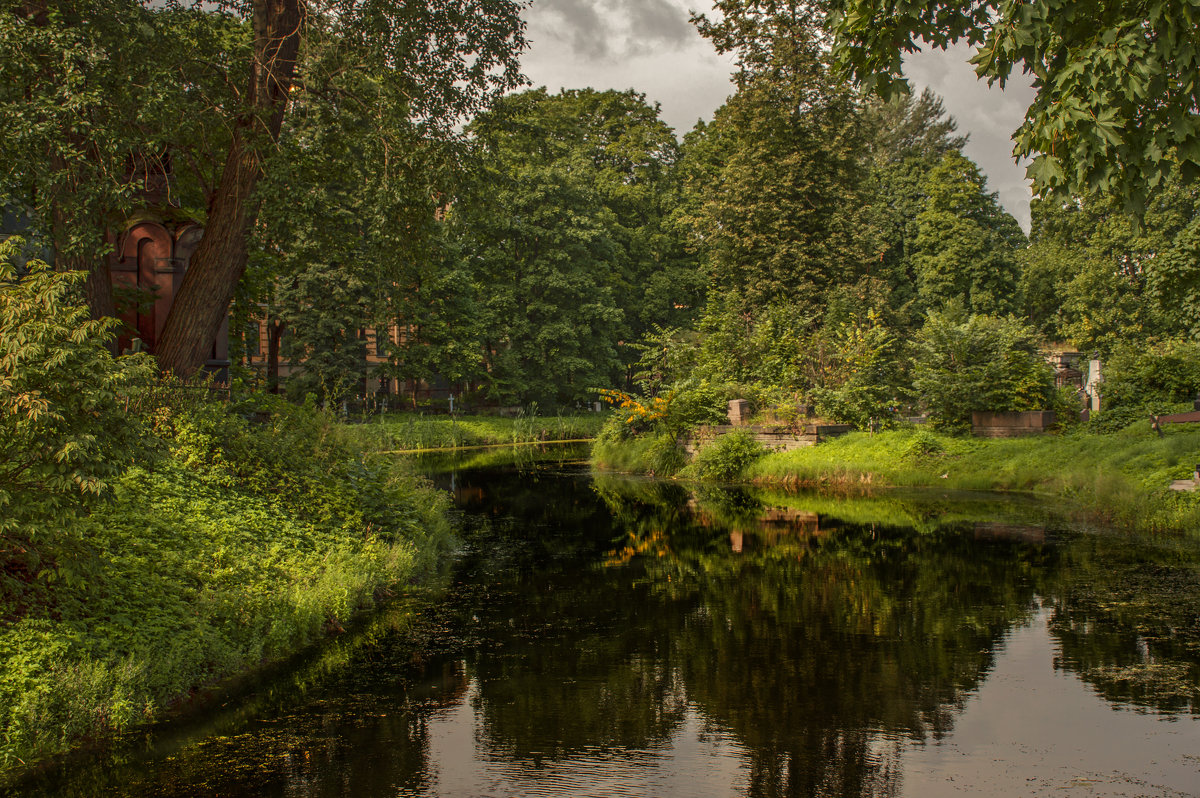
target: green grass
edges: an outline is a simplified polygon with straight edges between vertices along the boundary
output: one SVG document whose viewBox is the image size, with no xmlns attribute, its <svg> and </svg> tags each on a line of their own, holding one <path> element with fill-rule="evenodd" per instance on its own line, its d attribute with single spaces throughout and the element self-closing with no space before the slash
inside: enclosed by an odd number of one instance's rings
<svg viewBox="0 0 1200 798">
<path fill-rule="evenodd" d="M 389 413 L 369 422 L 353 427 L 354 433 L 365 446 L 382 451 L 403 451 L 425 449 L 435 449 L 565 440 L 587 440 L 595 437 L 604 421 L 605 414 L 560 415 L 546 416 L 527 414 L 512 418 L 493 416 L 437 416 L 412 413 Z"/>
<path fill-rule="evenodd" d="M 743 471 L 743 478 L 761 484 L 836 486 L 856 488 L 919 486 L 959 490 L 1019 491 L 1063 500 L 1071 509 L 1142 530 L 1200 530 L 1200 496 L 1169 491 L 1171 480 L 1189 477 L 1200 456 L 1200 429 L 1170 427 L 1160 439 L 1142 422 L 1121 432 L 1107 435 L 1083 432 L 999 440 L 954 437 L 923 430 L 896 430 L 873 435 L 857 432 L 809 448 L 767 455 Z"/>
<path fill-rule="evenodd" d="M 18 770 L 90 738 L 102 738 L 160 718 L 182 702 L 289 656 L 343 627 L 368 608 L 437 567 L 453 541 L 444 497 L 410 472 L 402 461 L 365 454 L 345 426 L 330 416 L 277 403 L 264 423 L 251 423 L 219 406 L 160 411 L 155 423 L 163 451 L 157 460 L 126 471 L 106 502 L 68 524 L 52 518 L 60 533 L 38 545 L 38 577 L 6 580 L 0 588 L 0 773 Z"/>
<path fill-rule="evenodd" d="M 736 480 L 766 486 L 815 487 L 862 493 L 882 488 L 913 487 L 960 491 L 1018 491 L 1059 502 L 1067 512 L 1146 531 L 1200 531 L 1200 494 L 1170 492 L 1171 480 L 1187 478 L 1200 460 L 1200 429 L 1190 426 L 1167 427 L 1162 438 L 1151 431 L 1147 422 L 1141 421 L 1119 432 L 1106 434 L 1085 431 L 995 440 L 946 435 L 924 428 L 899 429 L 875 434 L 853 433 L 823 442 L 818 446 L 768 454 L 742 469 Z M 597 443 L 593 450 L 593 463 L 613 470 L 645 473 L 652 470 L 655 437 Z"/>
</svg>

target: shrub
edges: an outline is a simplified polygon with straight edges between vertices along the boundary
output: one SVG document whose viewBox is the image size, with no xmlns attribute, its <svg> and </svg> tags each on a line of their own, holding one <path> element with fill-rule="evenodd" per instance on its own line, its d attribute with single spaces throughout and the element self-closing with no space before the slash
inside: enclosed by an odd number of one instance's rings
<svg viewBox="0 0 1200 798">
<path fill-rule="evenodd" d="M 678 383 L 672 391 L 666 409 L 665 424 L 672 432 L 681 433 L 698 425 L 707 424 L 722 424 L 727 422 L 729 391 L 723 386 L 714 384 L 704 380 L 688 379 Z"/>
<path fill-rule="evenodd" d="M 930 430 L 918 427 L 913 433 L 902 449 L 902 455 L 905 460 L 917 463 L 945 454 L 945 448 L 939 437 Z"/>
<path fill-rule="evenodd" d="M 1148 414 L 1154 406 L 1162 406 L 1191 400 L 1200 394 L 1200 343 L 1183 340 L 1169 340 L 1148 347 L 1143 344 L 1125 344 L 1118 346 L 1104 367 L 1102 383 L 1100 387 L 1103 410 L 1131 407 L 1145 407 Z"/>
<path fill-rule="evenodd" d="M 94 322 L 77 296 L 83 273 L 56 273 L 43 262 L 30 261 L 23 276 L 8 262 L 20 247 L 20 239 L 12 238 L 0 245 L 0 541 L 14 538 L 29 542 L 63 526 L 63 522 L 104 495 L 128 465 L 147 453 L 153 442 L 143 425 L 126 413 L 136 394 L 154 377 L 154 367 L 147 356 L 114 358 L 107 349 L 117 322 L 111 319 Z"/>
<path fill-rule="evenodd" d="M 702 447 L 687 470 L 690 474 L 703 479 L 726 481 L 735 479 L 751 464 L 766 454 L 766 449 L 746 431 L 739 429 L 718 438 Z"/>
<path fill-rule="evenodd" d="M 830 339 L 831 362 L 820 374 L 821 383 L 811 391 L 819 414 L 825 418 L 845 422 L 864 429 L 873 420 L 890 427 L 897 415 L 901 399 L 907 394 L 898 344 L 894 336 L 881 322 L 874 312 L 868 312 L 864 321 L 849 320 L 827 335 Z"/>
<path fill-rule="evenodd" d="M 1012 317 L 1001 318 L 979 315 L 967 316 L 961 308 L 953 305 L 940 312 L 931 312 L 916 341 L 913 371 L 916 394 L 939 427 L 962 430 L 970 425 L 971 412 L 1043 410 L 1053 406 L 1055 390 L 1053 372 L 1040 353 L 1038 340 L 1031 328 Z"/>
</svg>

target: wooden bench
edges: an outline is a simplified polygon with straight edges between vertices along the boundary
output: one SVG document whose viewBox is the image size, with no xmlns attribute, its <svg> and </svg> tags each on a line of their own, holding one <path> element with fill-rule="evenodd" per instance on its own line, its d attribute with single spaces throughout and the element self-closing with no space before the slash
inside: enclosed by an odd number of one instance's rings
<svg viewBox="0 0 1200 798">
<path fill-rule="evenodd" d="M 1200 410 L 1187 412 L 1174 414 L 1156 415 L 1151 415 L 1152 429 L 1158 433 L 1159 437 L 1163 437 L 1162 424 L 1171 424 L 1200 422 Z"/>
</svg>

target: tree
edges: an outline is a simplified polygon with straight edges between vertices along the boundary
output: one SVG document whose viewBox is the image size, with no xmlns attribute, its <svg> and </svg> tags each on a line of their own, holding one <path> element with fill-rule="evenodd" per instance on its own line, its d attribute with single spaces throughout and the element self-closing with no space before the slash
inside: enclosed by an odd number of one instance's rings
<svg viewBox="0 0 1200 798">
<path fill-rule="evenodd" d="M 1014 137 L 1014 155 L 1032 157 L 1028 173 L 1043 196 L 1085 195 L 1097 191 L 1112 192 L 1126 212 L 1141 214 L 1149 194 L 1176 170 L 1188 181 L 1200 174 L 1200 56 L 1196 33 L 1200 21 L 1193 3 L 1164 4 L 1132 0 L 1111 0 L 1083 5 L 1039 0 L 1031 3 L 957 2 L 887 4 L 872 0 L 834 0 L 835 53 L 840 66 L 869 88 L 887 96 L 908 87 L 902 76 L 901 54 L 917 51 L 920 44 L 943 48 L 962 39 L 977 48 L 972 60 L 978 75 L 1003 86 L 1018 63 L 1032 76 L 1037 93 Z"/>
<path fill-rule="evenodd" d="M 305 68 L 312 42 L 333 40 L 348 55 L 344 67 L 365 72 L 389 88 L 379 95 L 397 103 L 426 138 L 455 140 L 456 125 L 520 82 L 515 58 L 524 45 L 519 0 L 437 0 L 422 4 L 338 0 L 313 5 L 299 0 L 230 0 L 219 4 L 172 2 L 166 5 L 132 0 L 74 0 L 66 5 L 10 0 L 0 11 L 0 31 L 6 44 L 4 66 L 15 79 L 5 84 L 6 111 L 19 122 L 32 118 L 46 139 L 65 141 L 64 156 L 36 160 L 39 185 L 56 185 L 82 198 L 60 207 L 79 208 L 62 227 L 87 229 L 94 243 L 108 224 L 106 197 L 105 180 L 123 177 L 122 159 L 132 155 L 155 156 L 180 144 L 176 130 L 154 128 L 170 118 L 164 107 L 189 124 L 204 118 L 214 132 L 206 147 L 220 164 L 204 195 L 205 234 L 177 293 L 157 350 L 162 368 L 186 375 L 200 366 L 246 268 L 247 236 L 259 207 L 255 192 L 292 103 L 299 97 L 296 75 Z M 233 22 L 236 32 L 209 49 L 192 47 L 157 22 L 189 17 Z M 216 98 L 195 90 L 198 72 L 225 83 Z M 35 113 L 22 116 L 21 97 L 36 98 Z M 20 45 L 36 43 L 36 58 L 23 60 Z M 145 129 L 109 112 L 113 108 L 146 123 Z M 127 197 L 129 180 L 117 179 L 118 195 Z M 340 102 L 353 104 L 353 96 L 341 96 Z M 186 94 L 189 104 L 175 102 Z"/>
<path fill-rule="evenodd" d="M 825 62 L 821 21 L 808 6 L 786 2 L 747 2 L 728 0 L 716 4 L 724 16 L 716 22 L 701 15 L 693 21 L 720 53 L 733 53 L 738 60 L 737 91 L 717 113 L 703 135 L 719 146 L 719 152 L 693 139 L 707 169 L 689 187 L 703 196 L 693 202 L 696 234 L 706 256 L 713 290 L 735 292 L 748 308 L 767 299 L 818 308 L 825 292 L 836 285 L 855 282 L 866 270 L 871 248 L 859 235 L 865 173 L 862 154 L 866 147 L 855 91 L 831 75 Z"/>
<path fill-rule="evenodd" d="M 1185 335 L 1192 325 L 1191 257 L 1188 231 L 1200 216 L 1200 190 L 1182 187 L 1173 179 L 1150 194 L 1141 224 L 1132 228 L 1118 198 L 1112 194 L 1093 194 L 1067 201 L 1035 200 L 1031 207 L 1032 224 L 1029 251 L 1024 253 L 1026 298 L 1041 297 L 1038 318 L 1054 317 L 1057 333 L 1085 351 L 1108 355 L 1120 341 L 1145 342 L 1159 337 Z"/>
<path fill-rule="evenodd" d="M 1017 268 L 1014 257 L 1014 245 L 1025 240 L 1015 220 L 1000 207 L 995 194 L 986 192 L 985 180 L 975 164 L 960 154 L 953 152 L 944 156 L 940 164 L 928 174 L 923 188 L 927 197 L 924 208 L 915 221 L 917 231 L 913 259 L 919 296 L 927 308 L 937 308 L 957 299 L 969 312 L 996 315 L 1012 312 L 1016 306 Z"/>
<path fill-rule="evenodd" d="M 158 116 L 155 106 L 164 93 L 161 70 L 151 57 L 161 51 L 155 17 L 133 0 L 9 0 L 0 6 L 0 126 L 6 133 L 0 140 L 0 163 L 5 165 L 0 191 L 4 204 L 23 209 L 31 222 L 31 234 L 40 237 L 52 254 L 55 269 L 86 273 L 85 286 L 93 318 L 114 315 L 112 290 L 104 257 L 106 226 L 127 214 L 159 153 L 160 139 L 147 129 Z"/>
<path fill-rule="evenodd" d="M 233 133 L 220 180 L 210 200 L 205 235 L 193 258 L 164 328 L 158 359 L 164 369 L 188 374 L 202 362 L 204 350 L 218 328 L 246 266 L 246 233 L 253 219 L 252 196 L 263 171 L 264 155 L 278 138 L 289 102 L 302 44 L 316 29 L 340 41 L 342 46 L 362 59 L 361 67 L 394 87 L 386 96 L 407 98 L 406 109 L 428 135 L 452 137 L 454 125 L 519 82 L 515 58 L 524 45 L 516 0 L 436 0 L 416 6 L 407 3 L 334 0 L 320 10 L 311 10 L 299 0 L 238 0 L 232 9 L 252 24 L 254 52 L 241 111 L 230 121 Z"/>
<path fill-rule="evenodd" d="M 885 283 L 886 306 L 878 307 L 899 330 L 919 326 L 921 308 L 917 296 L 918 279 L 914 259 L 918 232 L 916 219 L 926 207 L 926 179 L 949 153 L 959 154 L 968 137 L 956 135 L 957 122 L 946 114 L 941 99 L 927 89 L 919 96 L 901 95 L 887 102 L 868 102 L 863 110 L 870 152 L 869 205 L 865 212 L 866 228 L 875 239 L 876 256 L 868 266 L 868 276 Z"/>
<path fill-rule="evenodd" d="M 660 322 L 688 322 L 700 303 L 701 285 L 694 262 L 667 221 L 675 196 L 670 174 L 678 149 L 672 132 L 642 95 L 632 91 L 567 90 L 553 96 L 540 89 L 509 96 L 475 120 L 470 129 L 480 146 L 479 171 L 450 208 L 449 221 L 468 270 L 477 280 L 488 389 L 498 397 L 560 401 L 584 398 L 592 387 L 626 383 L 638 354 L 630 344 Z"/>
<path fill-rule="evenodd" d="M 611 280 L 621 256 L 610 232 L 616 221 L 592 190 L 587 174 L 573 174 L 566 166 L 526 165 L 512 152 L 504 152 L 503 136 L 484 145 L 491 151 L 491 167 L 473 192 L 451 210 L 450 222 L 463 238 L 462 251 L 468 253 L 468 265 L 479 286 L 487 393 L 501 401 L 569 402 L 587 397 L 592 387 L 620 382 L 622 368 L 617 346 L 624 317 L 615 298 Z"/>
<path fill-rule="evenodd" d="M 346 52 L 340 39 L 311 37 L 296 97 L 255 192 L 260 208 L 251 239 L 247 275 L 235 306 L 235 328 L 266 313 L 269 327 L 268 382 L 281 349 L 274 338 L 286 327 L 292 356 L 304 359 L 304 377 L 295 387 L 341 398 L 366 374 L 368 345 L 390 360 L 381 376 L 419 380 L 433 376 L 429 361 L 457 351 L 456 339 L 433 341 L 444 333 L 448 308 L 469 318 L 469 309 L 457 307 L 462 280 L 445 280 L 455 267 L 436 251 L 437 219 L 457 166 L 455 148 L 428 139 L 409 116 L 407 100 L 390 95 L 393 85 L 358 67 L 357 56 Z M 400 327 L 400 340 L 390 341 L 392 328 Z"/>
</svg>

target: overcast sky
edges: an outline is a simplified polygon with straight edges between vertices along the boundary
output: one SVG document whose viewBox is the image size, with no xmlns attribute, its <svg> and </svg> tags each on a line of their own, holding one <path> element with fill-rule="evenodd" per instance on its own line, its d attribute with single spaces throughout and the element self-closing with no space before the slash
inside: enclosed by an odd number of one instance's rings
<svg viewBox="0 0 1200 798">
<path fill-rule="evenodd" d="M 701 118 L 708 120 L 731 92 L 732 58 L 718 56 L 688 21 L 689 9 L 708 10 L 708 0 L 535 0 L 525 14 L 531 47 L 523 59 L 524 70 L 534 86 L 547 86 L 552 92 L 562 88 L 635 89 L 661 105 L 663 117 L 681 136 Z M 1029 191 L 1022 167 L 1013 163 L 1011 137 L 1034 94 L 1027 84 L 1015 79 L 1003 92 L 977 80 L 967 60 L 969 49 L 948 52 L 930 51 L 906 60 L 906 71 L 917 91 L 926 85 L 943 97 L 947 109 L 970 139 L 965 152 L 987 173 L 990 190 L 999 192 L 1002 203 L 1028 231 Z"/>
</svg>

